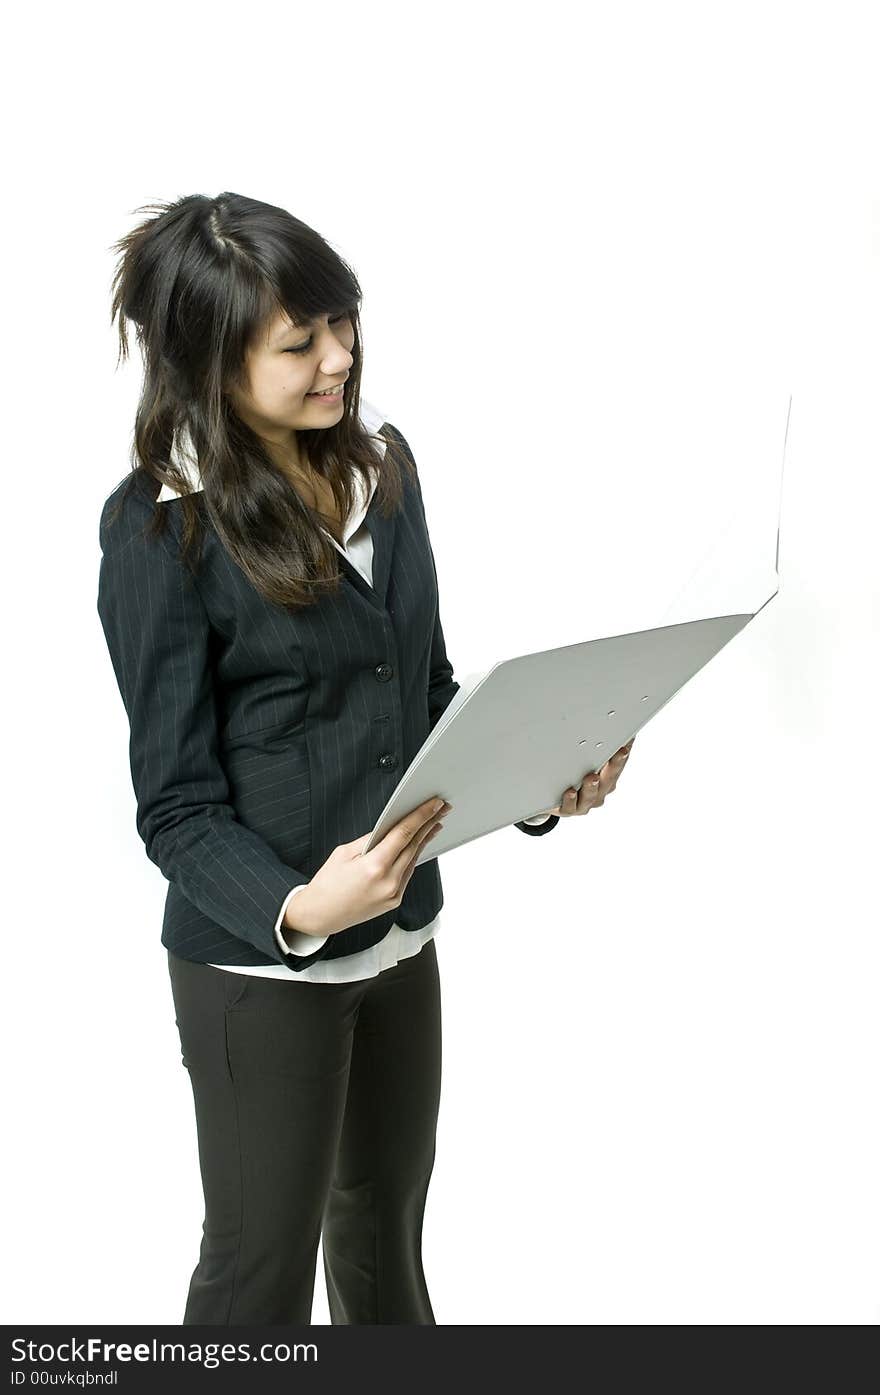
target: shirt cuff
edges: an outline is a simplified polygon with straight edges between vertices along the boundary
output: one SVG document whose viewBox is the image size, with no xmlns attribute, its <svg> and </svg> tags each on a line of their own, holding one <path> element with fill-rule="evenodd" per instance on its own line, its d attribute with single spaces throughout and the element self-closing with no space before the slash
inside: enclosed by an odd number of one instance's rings
<svg viewBox="0 0 880 1395">
<path fill-rule="evenodd" d="M 293 888 L 285 898 L 274 928 L 277 942 L 283 951 L 303 956 L 312 954 L 326 942 L 329 936 L 317 936 L 294 930 L 283 928 L 282 924 L 288 905 L 296 893 L 305 889 L 306 883 Z"/>
</svg>

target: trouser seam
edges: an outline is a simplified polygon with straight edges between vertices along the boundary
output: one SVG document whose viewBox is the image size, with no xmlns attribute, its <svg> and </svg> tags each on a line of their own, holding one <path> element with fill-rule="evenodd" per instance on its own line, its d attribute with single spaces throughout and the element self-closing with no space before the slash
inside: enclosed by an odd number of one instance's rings
<svg viewBox="0 0 880 1395">
<path fill-rule="evenodd" d="M 378 1230 L 375 1177 L 371 1176 L 369 1183 L 371 1206 L 374 1254 L 374 1273 L 375 1277 L 374 1292 L 374 1324 L 379 1325 L 379 1289 L 380 1285 L 379 1264 Z M 370 1086 L 370 1097 L 374 1098 L 374 1092 L 376 1076 L 374 1056 L 372 1048 L 373 1036 L 369 1030 L 365 1029 L 367 1052 L 369 1064 Z M 371 1161 L 375 1164 L 375 1145 L 371 1149 Z"/>
<path fill-rule="evenodd" d="M 234 1263 L 229 1305 L 227 1312 L 226 1325 L 231 1323 L 239 1276 L 244 1227 L 244 1173 L 242 1151 L 242 1136 L 237 1087 L 233 1073 L 229 1050 L 228 1023 L 228 1009 L 224 1003 L 224 1047 L 229 1077 L 231 1085 L 234 1105 L 235 1129 L 239 1171 L 239 1198 L 238 1241 Z"/>
</svg>

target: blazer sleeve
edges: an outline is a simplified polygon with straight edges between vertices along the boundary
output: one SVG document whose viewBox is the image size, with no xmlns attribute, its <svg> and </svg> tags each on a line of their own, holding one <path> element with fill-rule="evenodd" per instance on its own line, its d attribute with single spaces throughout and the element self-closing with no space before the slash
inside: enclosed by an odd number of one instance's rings
<svg viewBox="0 0 880 1395">
<path fill-rule="evenodd" d="M 453 678 L 453 669 L 448 658 L 438 605 L 431 646 L 428 699 L 430 726 L 431 731 L 461 687 Z M 423 497 L 415 459 L 409 444 L 396 426 L 390 426 L 391 431 L 413 465 L 415 473 L 414 477 L 429 538 L 432 564 L 439 591 L 436 566 L 425 514 Z M 559 815 L 548 815 L 546 819 L 536 823 L 517 821 L 515 826 L 528 835 L 539 836 L 552 830 L 559 821 Z"/>
<path fill-rule="evenodd" d="M 560 816 L 550 814 L 543 820 L 539 822 L 533 822 L 529 820 L 516 821 L 515 826 L 531 836 L 540 836 L 549 832 L 559 823 Z"/>
<path fill-rule="evenodd" d="M 310 881 L 306 873 L 283 862 L 261 836 L 238 820 L 218 750 L 218 734 L 211 662 L 211 624 L 193 578 L 167 538 L 146 537 L 143 526 L 155 504 L 132 498 L 108 539 L 105 504 L 100 530 L 101 548 L 97 608 L 130 727 L 129 760 L 136 801 L 136 826 L 151 861 L 206 916 L 265 955 L 292 968 L 302 968 L 324 955 L 326 940 L 311 955 L 284 951 L 274 929 L 290 891 Z"/>
</svg>

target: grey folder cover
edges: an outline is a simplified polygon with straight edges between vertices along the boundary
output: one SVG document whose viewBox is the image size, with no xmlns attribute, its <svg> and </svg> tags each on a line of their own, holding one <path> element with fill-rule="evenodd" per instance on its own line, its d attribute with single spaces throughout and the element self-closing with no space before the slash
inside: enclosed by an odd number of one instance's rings
<svg viewBox="0 0 880 1395">
<path fill-rule="evenodd" d="M 362 852 L 367 853 L 409 812 L 434 795 L 442 796 L 454 806 L 418 858 L 419 864 L 484 835 L 557 805 L 566 786 L 577 786 L 632 737 L 778 593 L 782 479 L 780 475 L 780 509 L 776 524 L 775 590 L 752 612 L 722 615 L 596 639 L 500 661 L 484 674 L 469 675 L 395 788 Z"/>
</svg>

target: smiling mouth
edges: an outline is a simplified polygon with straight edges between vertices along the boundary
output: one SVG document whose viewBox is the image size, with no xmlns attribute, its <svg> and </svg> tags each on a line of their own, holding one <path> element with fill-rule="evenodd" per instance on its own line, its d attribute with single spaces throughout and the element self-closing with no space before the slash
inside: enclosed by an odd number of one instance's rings
<svg viewBox="0 0 880 1395">
<path fill-rule="evenodd" d="M 345 381 L 345 380 L 331 388 L 308 393 L 307 396 L 335 396 L 344 389 Z"/>
</svg>

